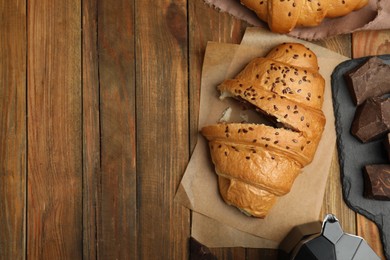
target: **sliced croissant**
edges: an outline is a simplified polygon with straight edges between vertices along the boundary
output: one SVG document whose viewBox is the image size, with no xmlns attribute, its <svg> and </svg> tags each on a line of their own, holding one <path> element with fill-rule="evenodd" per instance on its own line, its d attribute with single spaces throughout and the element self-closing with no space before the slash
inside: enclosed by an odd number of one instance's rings
<svg viewBox="0 0 390 260">
<path fill-rule="evenodd" d="M 316 26 L 320 24 L 325 17 L 332 18 L 346 15 L 351 12 L 359 9 L 367 5 L 368 0 L 241 0 L 241 3 L 256 13 L 260 19 L 268 23 L 270 29 L 274 32 L 283 33 L 287 33 L 297 26 Z"/>
<path fill-rule="evenodd" d="M 285 43 L 276 47 L 264 58 L 257 58 L 253 60 L 233 79 L 226 80 L 217 87 L 221 93 L 221 98 L 232 97 L 252 105 L 260 112 L 275 121 L 275 127 L 262 124 L 238 123 L 222 123 L 203 127 L 201 132 L 209 142 L 210 151 L 219 182 L 219 190 L 225 202 L 238 208 L 247 214 L 257 217 L 264 218 L 279 196 L 283 196 L 289 192 L 295 179 L 299 174 L 302 168 L 312 161 L 323 131 L 325 123 L 325 118 L 321 109 L 323 101 L 324 86 L 325 82 L 318 70 L 317 57 L 313 52 L 301 44 L 293 43 Z"/>
</svg>

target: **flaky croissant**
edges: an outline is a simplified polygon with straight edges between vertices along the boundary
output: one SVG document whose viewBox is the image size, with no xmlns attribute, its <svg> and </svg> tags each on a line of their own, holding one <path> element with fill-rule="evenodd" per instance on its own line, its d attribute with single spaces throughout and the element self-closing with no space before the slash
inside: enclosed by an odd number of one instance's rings
<svg viewBox="0 0 390 260">
<path fill-rule="evenodd" d="M 318 71 L 317 57 L 314 53 L 303 45 L 295 43 L 285 43 L 272 49 L 265 58 L 257 58 L 253 60 L 233 79 L 226 80 L 218 86 L 222 98 L 231 97 L 250 104 L 257 110 L 273 121 L 274 125 L 243 123 L 222 123 L 202 127 L 201 132 L 209 142 L 210 152 L 218 178 L 220 192 L 225 202 L 238 208 L 247 214 L 260 218 L 264 218 L 275 202 L 277 198 L 289 192 L 301 169 L 312 161 L 323 131 L 325 123 L 325 117 L 321 109 L 322 105 L 325 81 Z"/>
<path fill-rule="evenodd" d="M 255 12 L 260 19 L 268 23 L 268 25 L 273 32 L 282 33 L 287 33 L 297 26 L 316 26 L 320 24 L 325 17 L 332 18 L 346 15 L 351 12 L 359 9 L 367 5 L 368 0 L 241 0 L 241 3 Z"/>
</svg>

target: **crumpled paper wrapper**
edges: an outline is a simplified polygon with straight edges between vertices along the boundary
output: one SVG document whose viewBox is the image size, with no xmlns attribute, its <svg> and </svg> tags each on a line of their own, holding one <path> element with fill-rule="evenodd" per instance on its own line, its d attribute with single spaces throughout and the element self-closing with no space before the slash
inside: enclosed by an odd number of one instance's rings
<svg viewBox="0 0 390 260">
<path fill-rule="evenodd" d="M 325 19 L 319 26 L 313 27 L 304 27 L 296 28 L 288 35 L 307 40 L 316 40 L 341 34 L 344 34 L 364 30 L 375 30 L 390 29 L 390 0 L 369 0 L 368 5 L 361 9 L 353 12 L 345 16 L 331 19 Z M 203 0 L 208 4 L 223 12 L 227 12 L 239 19 L 243 20 L 254 26 L 260 26 L 264 28 L 268 28 L 267 24 L 260 20 L 253 11 L 240 4 L 240 0 Z"/>
<path fill-rule="evenodd" d="M 319 60 L 320 72 L 326 81 L 323 110 L 327 120 L 324 132 L 313 162 L 305 168 L 295 182 L 290 193 L 280 198 L 265 219 L 260 219 L 248 217 L 235 208 L 224 203 L 219 193 L 217 185 L 217 178 L 210 157 L 207 141 L 199 134 L 196 146 L 176 194 L 175 201 L 193 210 L 192 236 L 200 242 L 210 247 L 232 247 L 236 246 L 266 248 L 276 248 L 292 227 L 318 220 L 332 157 L 332 153 L 336 139 L 334 124 L 334 118 L 331 94 L 330 77 L 333 70 L 336 66 L 347 58 L 322 47 L 283 35 L 274 34 L 259 28 L 248 28 L 240 45 L 209 42 L 206 49 L 202 73 L 199 123 L 199 127 L 216 123 L 225 109 L 230 106 L 237 119 L 241 118 L 243 113 L 248 113 L 249 121 L 260 118 L 258 114 L 250 115 L 251 111 L 243 111 L 240 103 L 231 99 L 220 101 L 216 86 L 225 79 L 234 77 L 253 58 L 266 55 L 272 47 L 285 42 L 300 42 L 315 52 Z"/>
</svg>

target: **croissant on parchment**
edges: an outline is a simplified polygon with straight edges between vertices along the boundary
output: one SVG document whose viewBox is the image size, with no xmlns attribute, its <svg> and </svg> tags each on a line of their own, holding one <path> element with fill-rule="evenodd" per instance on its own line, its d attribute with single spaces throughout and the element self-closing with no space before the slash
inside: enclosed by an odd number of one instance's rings
<svg viewBox="0 0 390 260">
<path fill-rule="evenodd" d="M 313 159 L 325 125 L 325 117 L 321 109 L 322 105 L 325 81 L 318 71 L 317 56 L 302 44 L 292 43 L 285 43 L 272 49 L 266 57 L 253 59 L 234 79 L 225 80 L 217 87 L 221 94 L 220 99 L 231 97 L 250 105 L 274 123 L 269 125 L 246 123 L 220 123 L 203 127 L 200 132 L 209 142 L 210 154 L 217 173 L 220 193 L 227 204 L 235 206 L 248 215 L 264 218 L 279 197 L 289 192 L 295 179 L 303 167 L 309 164 Z"/>
<path fill-rule="evenodd" d="M 241 0 L 241 3 L 255 12 L 260 19 L 268 23 L 268 25 L 273 32 L 282 33 L 288 33 L 294 28 L 300 26 L 316 26 L 320 24 L 324 18 L 333 18 L 346 15 L 351 12 L 359 9 L 367 5 L 368 0 Z"/>
</svg>

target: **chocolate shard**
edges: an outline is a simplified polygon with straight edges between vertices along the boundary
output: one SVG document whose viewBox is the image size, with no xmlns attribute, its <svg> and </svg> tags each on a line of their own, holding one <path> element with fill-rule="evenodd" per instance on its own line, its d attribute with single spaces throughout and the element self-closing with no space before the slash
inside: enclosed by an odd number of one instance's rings
<svg viewBox="0 0 390 260">
<path fill-rule="evenodd" d="M 387 152 L 389 163 L 390 161 L 390 134 L 389 132 L 384 140 L 384 145 Z"/>
<path fill-rule="evenodd" d="M 351 129 L 351 133 L 362 142 L 364 143 L 375 140 L 387 134 L 390 130 L 390 99 L 381 97 L 368 98 L 365 103 L 364 103 L 356 109 L 355 115 L 352 124 Z"/>
<path fill-rule="evenodd" d="M 364 182 L 364 197 L 371 199 L 380 200 L 390 200 L 390 164 L 387 165 L 383 164 L 377 164 L 375 165 L 366 165 L 363 170 Z"/>
<path fill-rule="evenodd" d="M 191 237 L 190 240 L 190 260 L 215 260 L 217 259 L 215 255 L 212 254 L 208 247 L 207 247 L 199 242 L 195 239 Z"/>
<path fill-rule="evenodd" d="M 355 105 L 359 105 L 363 103 L 368 98 L 382 95 L 390 92 L 390 65 L 384 63 L 380 58 L 376 57 L 372 57 L 361 66 L 349 72 L 344 75 L 345 78 Z"/>
</svg>

